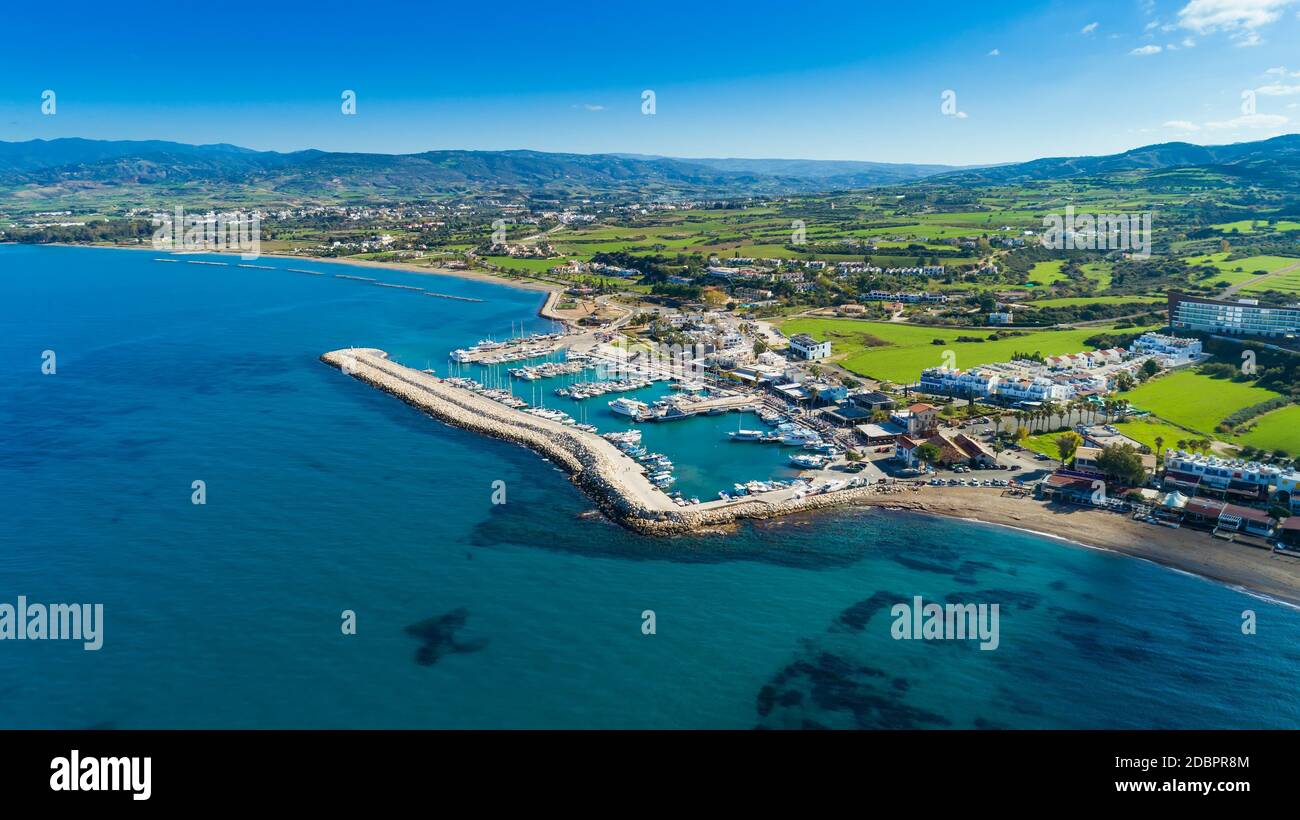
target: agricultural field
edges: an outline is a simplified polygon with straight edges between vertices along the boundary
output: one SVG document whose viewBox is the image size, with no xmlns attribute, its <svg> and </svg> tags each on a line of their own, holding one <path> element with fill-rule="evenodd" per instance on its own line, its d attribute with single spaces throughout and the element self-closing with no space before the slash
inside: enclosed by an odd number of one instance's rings
<svg viewBox="0 0 1300 820">
<path fill-rule="evenodd" d="M 917 380 L 922 369 L 943 364 L 944 351 L 953 350 L 956 366 L 963 369 L 977 365 L 1009 360 L 1018 352 L 1039 352 L 1046 356 L 1082 351 L 1089 348 L 1084 339 L 1105 331 L 1106 326 L 1080 329 L 1027 331 L 1025 335 L 979 342 L 956 342 L 958 336 L 985 338 L 993 332 L 991 328 L 947 328 L 845 319 L 821 319 L 797 318 L 781 323 L 780 328 L 784 334 L 808 333 L 819 339 L 832 341 L 834 359 L 848 370 L 871 378 L 909 384 Z M 1148 328 L 1133 328 L 1125 332 L 1139 332 Z M 942 339 L 944 344 L 934 344 L 934 339 Z"/>
<path fill-rule="evenodd" d="M 1280 449 L 1290 454 L 1300 454 L 1300 406 L 1295 404 L 1270 412 L 1253 420 L 1254 428 L 1237 439 L 1239 443 L 1270 451 Z"/>
<path fill-rule="evenodd" d="M 1228 416 L 1239 410 L 1274 398 L 1280 395 L 1267 389 L 1225 379 L 1218 379 L 1185 369 L 1155 379 L 1123 395 L 1134 407 L 1151 412 L 1161 418 L 1211 437 L 1215 436 L 1215 428 Z"/>
</svg>

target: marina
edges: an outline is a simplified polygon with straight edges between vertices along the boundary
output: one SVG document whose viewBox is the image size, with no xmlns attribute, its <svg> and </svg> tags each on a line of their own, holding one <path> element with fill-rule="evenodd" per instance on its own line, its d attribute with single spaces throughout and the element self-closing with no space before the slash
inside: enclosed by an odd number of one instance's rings
<svg viewBox="0 0 1300 820">
<path fill-rule="evenodd" d="M 507 391 L 491 389 L 460 376 L 446 379 L 392 362 L 384 351 L 369 349 L 343 349 L 324 354 L 321 360 L 358 379 L 391 394 L 449 424 L 529 447 L 565 470 L 612 520 L 630 529 L 650 535 L 669 535 L 728 525 L 742 519 L 774 517 L 800 511 L 848 504 L 871 497 L 903 491 L 891 485 L 877 485 L 867 476 L 839 478 L 765 478 L 733 483 L 730 492 L 718 491 L 716 500 L 702 501 L 695 491 L 668 491 L 678 480 L 678 464 L 646 435 L 658 425 L 600 436 L 597 426 L 576 421 L 568 413 L 539 407 L 518 407 L 519 400 Z"/>
</svg>

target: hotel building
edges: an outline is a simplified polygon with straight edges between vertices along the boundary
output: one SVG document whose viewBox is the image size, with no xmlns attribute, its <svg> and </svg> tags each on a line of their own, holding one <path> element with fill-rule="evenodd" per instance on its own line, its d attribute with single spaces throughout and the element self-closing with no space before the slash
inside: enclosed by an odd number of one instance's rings
<svg viewBox="0 0 1300 820">
<path fill-rule="evenodd" d="M 1300 303 L 1287 306 L 1263 305 L 1254 299 L 1240 299 L 1236 301 L 1227 301 L 1188 296 L 1177 293 L 1169 293 L 1169 312 L 1171 329 L 1197 331 L 1217 334 L 1268 337 L 1288 337 L 1300 332 Z"/>
</svg>

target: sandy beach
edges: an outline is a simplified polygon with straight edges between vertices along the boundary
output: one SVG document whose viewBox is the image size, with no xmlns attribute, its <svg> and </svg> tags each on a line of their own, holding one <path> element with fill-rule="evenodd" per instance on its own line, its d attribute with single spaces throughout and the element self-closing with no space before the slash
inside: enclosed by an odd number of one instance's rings
<svg viewBox="0 0 1300 820">
<path fill-rule="evenodd" d="M 925 486 L 913 494 L 860 500 L 861 505 L 907 510 L 1017 528 L 1092 548 L 1098 548 L 1148 560 L 1300 607 L 1300 558 L 1283 555 L 1240 543 L 1225 542 L 1211 537 L 1208 532 L 1187 528 L 1178 530 L 1131 520 L 1127 515 L 1004 495 L 997 489 Z"/>
</svg>

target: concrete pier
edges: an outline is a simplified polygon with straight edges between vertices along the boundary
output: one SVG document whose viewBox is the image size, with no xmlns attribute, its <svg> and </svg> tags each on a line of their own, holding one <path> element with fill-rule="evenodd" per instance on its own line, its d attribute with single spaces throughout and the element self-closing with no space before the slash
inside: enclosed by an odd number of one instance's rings
<svg viewBox="0 0 1300 820">
<path fill-rule="evenodd" d="M 857 487 L 797 498 L 788 490 L 680 508 L 646 478 L 640 465 L 602 437 L 508 407 L 472 391 L 448 383 L 431 374 L 391 362 L 384 351 L 376 349 L 342 349 L 323 354 L 322 361 L 367 384 L 380 389 L 450 425 L 519 444 L 540 453 L 563 468 L 608 517 L 627 528 L 649 535 L 672 535 L 728 525 L 740 519 L 768 518 L 795 512 L 837 506 L 896 491 L 882 486 Z"/>
</svg>

